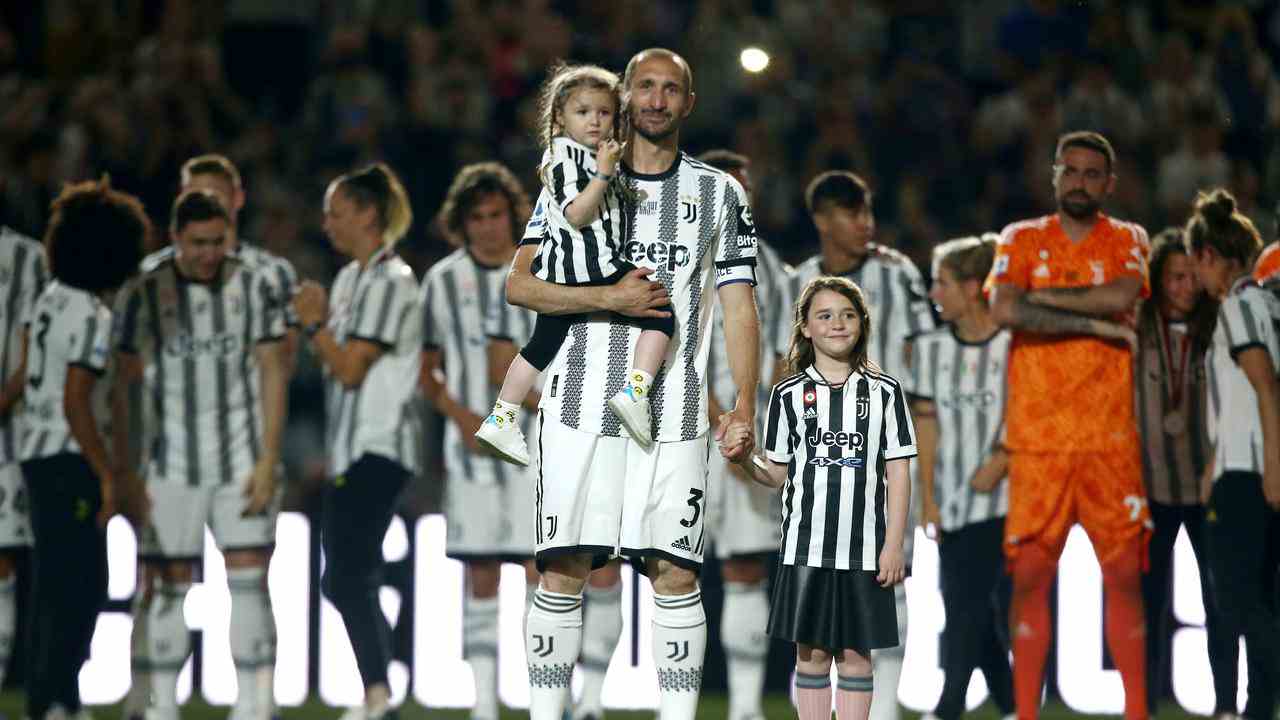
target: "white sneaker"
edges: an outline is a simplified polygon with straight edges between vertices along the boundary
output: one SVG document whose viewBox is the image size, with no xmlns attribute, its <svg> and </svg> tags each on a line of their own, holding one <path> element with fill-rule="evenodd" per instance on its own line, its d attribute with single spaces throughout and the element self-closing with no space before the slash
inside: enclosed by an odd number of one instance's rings
<svg viewBox="0 0 1280 720">
<path fill-rule="evenodd" d="M 480 445 L 500 459 L 513 464 L 524 467 L 529 465 L 530 458 L 526 439 L 513 413 L 501 414 L 491 413 L 482 423 L 475 436 Z"/>
<path fill-rule="evenodd" d="M 607 404 L 609 408 L 618 418 L 628 433 L 643 449 L 648 450 L 652 444 L 650 403 L 647 394 L 637 388 L 629 382 L 621 390 L 608 400 Z"/>
</svg>

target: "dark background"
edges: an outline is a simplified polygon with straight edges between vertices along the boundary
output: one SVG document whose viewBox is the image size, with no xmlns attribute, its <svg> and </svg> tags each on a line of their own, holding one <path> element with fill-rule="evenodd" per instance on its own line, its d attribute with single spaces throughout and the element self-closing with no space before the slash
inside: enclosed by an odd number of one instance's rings
<svg viewBox="0 0 1280 720">
<path fill-rule="evenodd" d="M 189 156 L 214 150 L 229 155 L 244 173 L 248 200 L 241 235 L 291 260 L 301 276 L 327 282 L 340 264 L 319 230 L 321 192 L 332 177 L 366 161 L 387 160 L 405 180 L 418 218 L 403 250 L 419 273 L 450 250 L 431 221 L 456 170 L 465 163 L 500 158 L 537 194 L 534 92 L 555 58 L 599 63 L 619 72 L 638 49 L 659 44 L 683 53 L 693 68 L 698 102 L 681 138 L 690 152 L 726 147 L 751 155 L 756 186 L 754 215 L 763 237 L 794 263 L 816 251 L 816 236 L 801 203 L 805 183 L 821 170 L 847 167 L 867 177 L 876 193 L 878 240 L 911 255 L 927 276 L 930 248 L 946 238 L 998 229 L 1010 220 L 1052 210 L 1049 171 L 1055 137 L 1067 129 L 1095 129 L 1109 135 L 1119 154 L 1119 186 L 1108 211 L 1156 230 L 1183 221 L 1197 189 L 1226 185 L 1269 240 L 1274 240 L 1273 208 L 1280 197 L 1280 76 L 1280 9 L 1262 0 L 1209 3 L 1175 0 L 1161 2 L 737 0 L 487 0 L 396 0 L 339 2 L 335 0 L 7 0 L 0 4 L 0 222 L 38 238 L 61 183 L 109 174 L 115 186 L 139 195 L 154 218 L 162 220 L 176 191 L 178 168 Z M 319 374 L 305 359 L 292 388 L 288 452 L 292 508 L 308 510 L 324 467 Z M 436 509 L 443 473 L 437 460 L 405 500 L 409 516 Z M 759 76 L 743 72 L 737 57 L 748 44 L 766 48 L 773 61 Z M 710 643 L 707 687 L 724 687 L 719 645 Z M 719 570 L 710 562 L 705 580 L 715 637 Z M 791 661 L 776 651 L 771 686 Z M 439 445 L 438 417 L 427 445 Z M 21 677 L 17 658 L 9 678 Z"/>
</svg>

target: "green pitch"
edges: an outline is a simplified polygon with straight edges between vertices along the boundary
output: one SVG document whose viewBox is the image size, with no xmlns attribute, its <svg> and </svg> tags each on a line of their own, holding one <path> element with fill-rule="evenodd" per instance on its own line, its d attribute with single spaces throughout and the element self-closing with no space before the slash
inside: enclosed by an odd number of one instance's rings
<svg viewBox="0 0 1280 720">
<path fill-rule="evenodd" d="M 312 701 L 300 707 L 284 708 L 281 713 L 283 720 L 337 720 L 342 710 L 328 707 L 317 701 Z M 439 718 L 464 719 L 468 717 L 467 711 L 428 710 L 412 701 L 400 709 L 399 720 L 424 720 Z M 723 695 L 706 694 L 700 700 L 698 720 L 725 720 L 727 711 L 726 699 Z M 196 702 L 183 707 L 183 720 L 226 720 L 228 708 L 210 706 L 202 702 Z M 772 694 L 765 699 L 765 715 L 770 720 L 783 720 L 796 717 L 795 712 L 785 697 Z M 0 694 L 0 712 L 10 720 L 23 720 L 23 698 L 20 692 L 10 691 Z M 1060 703 L 1054 702 L 1046 706 L 1041 715 L 1042 720 L 1061 720 L 1086 717 L 1071 712 Z M 1162 720 L 1189 720 L 1194 717 L 1172 704 L 1162 705 L 1158 717 Z M 91 708 L 96 720 L 120 720 L 120 705 Z M 986 704 L 964 718 L 975 720 L 1000 720 L 995 706 Z M 653 719 L 653 712 L 632 712 L 614 711 L 608 713 L 608 720 Z M 528 717 L 527 712 L 504 709 L 501 717 L 505 720 Z M 902 720 L 918 720 L 918 714 L 905 712 Z"/>
</svg>

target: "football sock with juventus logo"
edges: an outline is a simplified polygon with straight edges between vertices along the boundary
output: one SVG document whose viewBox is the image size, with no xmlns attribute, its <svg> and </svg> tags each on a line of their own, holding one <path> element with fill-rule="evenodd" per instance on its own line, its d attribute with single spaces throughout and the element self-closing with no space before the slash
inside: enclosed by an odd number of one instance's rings
<svg viewBox="0 0 1280 720">
<path fill-rule="evenodd" d="M 574 667 L 581 648 L 583 619 L 582 594 L 570 595 L 551 592 L 539 586 L 534 595 L 533 602 L 527 617 L 525 646 L 530 686 L 530 720 L 561 720 L 564 711 Z"/>
<path fill-rule="evenodd" d="M 654 595 L 655 607 L 653 618 L 653 652 L 658 675 L 660 696 L 659 720 L 691 720 L 695 717 L 700 690 L 706 642 L 706 618 L 700 590 L 684 595 Z"/>
</svg>

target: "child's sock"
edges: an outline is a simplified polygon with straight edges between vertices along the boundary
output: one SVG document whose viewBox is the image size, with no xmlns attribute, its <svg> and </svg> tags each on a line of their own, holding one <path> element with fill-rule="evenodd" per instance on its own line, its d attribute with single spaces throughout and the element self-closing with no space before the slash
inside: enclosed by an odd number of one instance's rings
<svg viewBox="0 0 1280 720">
<path fill-rule="evenodd" d="M 628 380 L 630 385 L 635 391 L 635 395 L 639 398 L 647 397 L 654 378 L 652 374 L 638 368 L 634 368 L 629 371 Z"/>
</svg>

